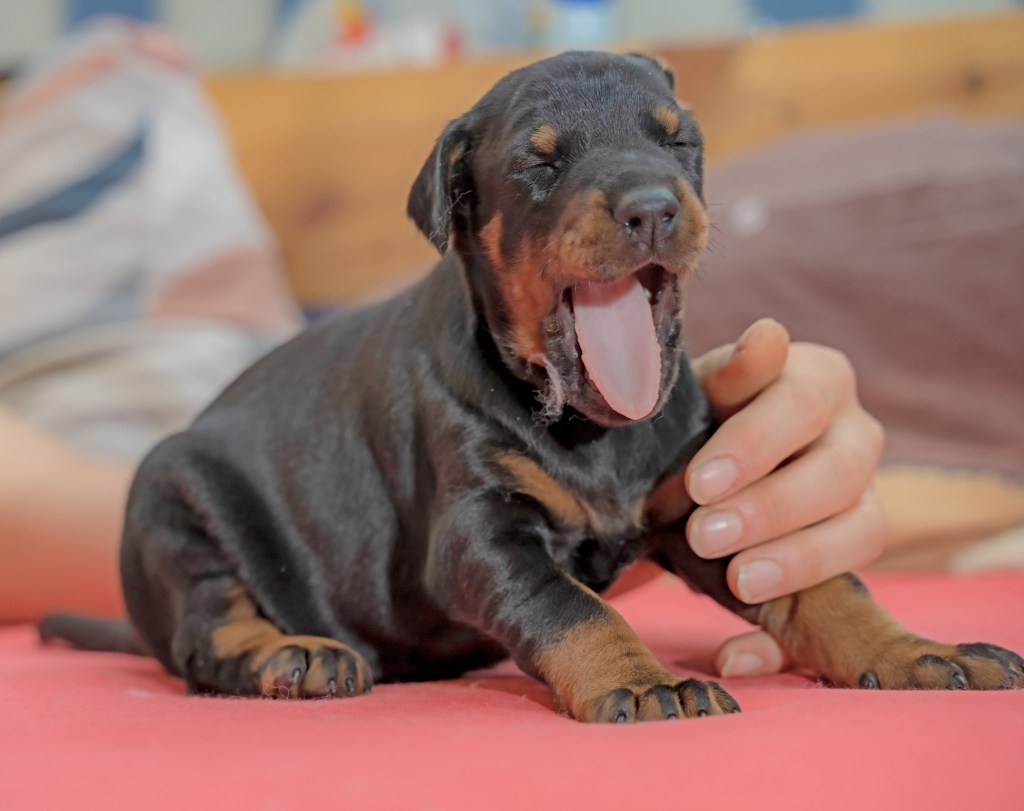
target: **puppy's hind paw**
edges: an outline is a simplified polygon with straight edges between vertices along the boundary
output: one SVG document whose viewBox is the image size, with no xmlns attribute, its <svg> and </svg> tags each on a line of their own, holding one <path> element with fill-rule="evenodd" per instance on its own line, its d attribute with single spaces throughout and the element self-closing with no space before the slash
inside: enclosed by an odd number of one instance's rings
<svg viewBox="0 0 1024 811">
<path fill-rule="evenodd" d="M 353 696 L 368 692 L 372 685 L 372 676 L 363 658 L 354 650 L 333 640 L 310 637 L 294 637 L 282 636 L 279 646 L 259 661 L 256 667 L 257 680 L 261 694 L 268 697 L 293 698 L 328 698 Z"/>
</svg>

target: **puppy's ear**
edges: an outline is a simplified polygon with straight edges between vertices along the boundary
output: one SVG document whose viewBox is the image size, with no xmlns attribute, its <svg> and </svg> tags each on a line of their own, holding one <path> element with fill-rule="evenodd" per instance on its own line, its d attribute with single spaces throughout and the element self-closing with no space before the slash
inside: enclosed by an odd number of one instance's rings
<svg viewBox="0 0 1024 811">
<path fill-rule="evenodd" d="M 664 76 L 668 84 L 669 88 L 674 90 L 675 86 L 675 78 L 674 73 L 667 61 L 655 55 L 648 54 L 637 52 L 632 52 L 626 55 L 628 56 L 639 59 L 659 69 Z"/>
<path fill-rule="evenodd" d="M 407 213 L 424 235 L 432 242 L 443 256 L 447 250 L 450 232 L 455 218 L 460 216 L 460 201 L 471 189 L 469 178 L 467 157 L 471 143 L 470 128 L 463 117 L 450 122 L 439 138 L 412 186 L 407 205 Z"/>
</svg>

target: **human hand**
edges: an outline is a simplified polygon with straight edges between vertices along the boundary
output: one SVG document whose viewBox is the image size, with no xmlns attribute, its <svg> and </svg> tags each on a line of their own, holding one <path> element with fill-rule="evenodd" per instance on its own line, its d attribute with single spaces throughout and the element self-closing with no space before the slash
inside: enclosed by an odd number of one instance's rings
<svg viewBox="0 0 1024 811">
<path fill-rule="evenodd" d="M 862 408 L 857 397 L 855 376 L 847 358 L 837 351 L 814 344 L 790 342 L 784 327 L 769 318 L 753 324 L 735 344 L 717 348 L 694 362 L 695 369 L 721 426 L 691 461 L 686 472 L 687 491 L 698 506 L 687 523 L 687 538 L 696 555 L 709 559 L 735 554 L 726 571 L 730 588 L 743 602 L 758 603 L 808 588 L 838 574 L 869 563 L 884 550 L 884 518 L 870 486 L 885 438 L 880 424 Z M 778 644 L 762 630 L 729 639 L 718 652 L 715 663 L 723 677 L 777 672 L 788 664 Z"/>
</svg>

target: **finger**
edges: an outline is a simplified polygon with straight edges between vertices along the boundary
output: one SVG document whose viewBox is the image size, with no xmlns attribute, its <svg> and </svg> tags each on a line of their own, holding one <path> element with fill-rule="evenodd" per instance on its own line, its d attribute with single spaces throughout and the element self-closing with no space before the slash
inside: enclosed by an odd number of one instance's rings
<svg viewBox="0 0 1024 811">
<path fill-rule="evenodd" d="M 734 594 L 748 604 L 755 604 L 809 588 L 841 573 L 864 566 L 880 555 L 884 548 L 884 517 L 872 490 L 868 490 L 854 507 L 824 522 L 741 552 L 731 560 L 727 569 L 727 579 Z"/>
<path fill-rule="evenodd" d="M 734 495 L 711 506 L 698 508 L 689 518 L 686 537 L 695 553 L 704 558 L 718 558 L 813 525 L 854 506 L 870 485 L 883 445 L 883 432 L 879 423 L 869 415 L 860 410 L 840 419 L 803 455 Z"/>
<path fill-rule="evenodd" d="M 772 637 L 761 629 L 731 638 L 724 643 L 716 655 L 715 665 L 718 672 L 723 678 L 762 675 L 777 673 L 787 668 L 790 663 L 789 658 Z"/>
<path fill-rule="evenodd" d="M 764 318 L 751 325 L 734 344 L 729 344 L 710 351 L 694 362 L 694 369 L 701 384 L 719 419 L 723 420 L 747 403 L 781 374 L 787 358 L 789 347 L 789 337 L 784 327 L 772 319 Z"/>
<path fill-rule="evenodd" d="M 784 373 L 747 406 L 728 419 L 695 455 L 688 466 L 686 476 L 687 491 L 696 503 L 703 505 L 730 495 L 769 473 L 794 454 L 810 444 L 823 434 L 844 404 L 854 402 L 855 380 L 852 367 L 842 354 L 829 349 L 804 345 L 799 374 Z"/>
</svg>

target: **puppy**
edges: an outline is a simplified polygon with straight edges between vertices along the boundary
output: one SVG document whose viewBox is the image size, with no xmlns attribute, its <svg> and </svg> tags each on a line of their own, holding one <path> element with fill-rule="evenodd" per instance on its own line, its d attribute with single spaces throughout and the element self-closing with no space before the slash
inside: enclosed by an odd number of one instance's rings
<svg viewBox="0 0 1024 811">
<path fill-rule="evenodd" d="M 708 220 L 703 202 L 701 134 L 689 113 L 674 99 L 672 75 L 646 56 L 577 52 L 547 59 L 510 74 L 444 131 L 411 189 L 408 213 L 443 256 L 426 280 L 385 304 L 328 318 L 267 356 L 242 375 L 184 432 L 161 442 L 142 463 L 130 495 L 121 562 L 130 621 L 143 647 L 196 692 L 293 697 L 352 696 L 367 692 L 375 681 L 445 679 L 511 656 L 522 669 L 547 683 L 559 707 L 576 720 L 621 722 L 736 712 L 739 706 L 717 683 L 678 678 L 664 669 L 611 606 L 598 596 L 632 561 L 649 557 L 773 635 L 798 663 L 841 685 L 881 688 L 994 688 L 1024 684 L 1022 658 L 993 645 L 940 645 L 909 634 L 890 619 L 853 575 L 842 576 L 796 595 L 749 607 L 731 596 L 724 577 L 728 560 L 704 561 L 690 553 L 683 532 L 690 505 L 681 486 L 683 468 L 713 427 L 681 342 L 683 286 L 707 242 Z M 58 617 L 44 623 L 43 633 L 106 649 L 128 643 L 91 638 L 98 626 Z"/>
</svg>

